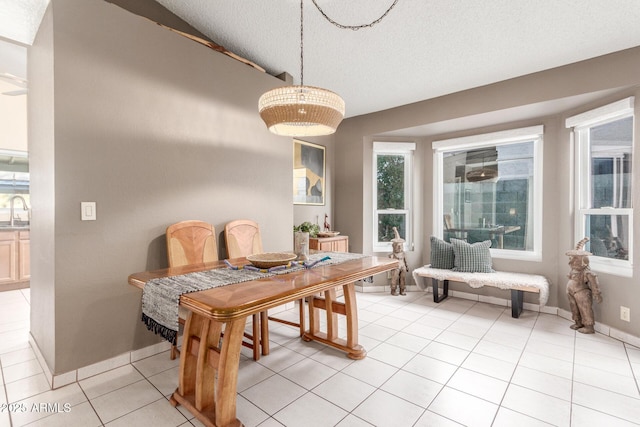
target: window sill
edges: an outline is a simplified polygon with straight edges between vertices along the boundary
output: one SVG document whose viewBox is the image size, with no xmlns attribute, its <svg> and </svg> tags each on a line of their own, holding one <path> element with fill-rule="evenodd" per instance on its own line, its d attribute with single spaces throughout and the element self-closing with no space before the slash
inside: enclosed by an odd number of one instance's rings
<svg viewBox="0 0 640 427">
<path fill-rule="evenodd" d="M 393 252 L 393 248 L 390 242 L 388 245 L 373 246 L 372 251 L 374 253 L 391 253 Z M 410 245 L 405 242 L 403 246 L 403 252 L 413 252 L 413 249 L 408 246 Z"/>
<path fill-rule="evenodd" d="M 624 277 L 633 277 L 633 266 L 629 261 L 625 261 L 589 256 L 591 270 L 597 273 L 601 273 Z"/>
<path fill-rule="evenodd" d="M 520 251 L 497 249 L 490 249 L 491 254 L 492 258 L 499 259 L 508 259 L 525 261 L 532 262 L 542 262 L 542 255 L 540 252 L 526 251 Z"/>
</svg>

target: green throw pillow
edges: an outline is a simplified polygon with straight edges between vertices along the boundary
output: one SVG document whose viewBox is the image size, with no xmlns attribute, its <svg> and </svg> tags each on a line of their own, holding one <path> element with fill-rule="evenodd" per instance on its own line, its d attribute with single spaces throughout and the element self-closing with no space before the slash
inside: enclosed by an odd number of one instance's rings
<svg viewBox="0 0 640 427">
<path fill-rule="evenodd" d="M 492 262 L 490 251 L 491 240 L 470 244 L 462 240 L 450 238 L 455 257 L 453 271 L 468 272 L 493 273 Z"/>
<path fill-rule="evenodd" d="M 433 236 L 430 237 L 431 244 L 430 264 L 432 268 L 451 269 L 454 267 L 454 252 L 452 244 Z"/>
</svg>

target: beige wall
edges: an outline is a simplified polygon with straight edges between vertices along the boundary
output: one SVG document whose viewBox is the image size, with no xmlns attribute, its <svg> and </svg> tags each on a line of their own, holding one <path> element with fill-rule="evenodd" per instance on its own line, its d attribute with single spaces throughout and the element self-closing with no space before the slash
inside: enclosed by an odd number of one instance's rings
<svg viewBox="0 0 640 427">
<path fill-rule="evenodd" d="M 29 58 L 33 103 L 29 123 L 32 140 L 32 189 L 34 201 L 33 220 L 32 333 L 53 372 L 62 373 L 156 342 L 157 338 L 140 323 L 140 291 L 127 284 L 128 274 L 166 266 L 164 231 L 169 224 L 186 219 L 199 219 L 213 223 L 219 234 L 228 220 L 248 217 L 260 222 L 265 251 L 292 248 L 292 140 L 270 134 L 256 113 L 257 99 L 265 91 L 283 82 L 169 31 L 102 0 L 53 0 Z M 80 221 L 80 201 L 97 201 L 97 221 Z M 223 240 L 219 235 L 220 254 L 224 255 Z"/>
<path fill-rule="evenodd" d="M 431 141 L 540 124 L 544 124 L 543 242 L 541 262 L 531 262 L 494 259 L 494 267 L 503 270 L 544 274 L 552 283 L 549 305 L 568 309 L 565 291 L 568 258 L 563 254 L 583 236 L 573 236 L 573 214 L 571 204 L 572 162 L 568 132 L 564 125 L 565 117 L 635 94 L 638 105 L 640 77 L 640 47 L 586 61 L 377 113 L 351 118 L 343 122 L 335 136 L 335 190 L 334 201 L 335 221 L 343 232 L 350 235 L 352 251 L 368 253 L 372 252 L 372 197 L 371 180 L 372 144 L 374 140 L 391 140 L 385 133 L 392 132 L 395 140 L 418 142 L 415 201 L 417 209 L 423 210 L 416 213 L 418 234 L 415 251 L 409 254 L 410 270 L 428 263 L 430 253 L 428 240 L 433 228 L 432 202 L 433 198 L 432 156 Z M 619 319 L 619 305 L 629 306 L 632 313 L 640 313 L 640 290 L 637 286 L 640 237 L 634 236 L 634 278 L 599 274 L 605 301 L 595 307 L 597 321 L 638 337 L 640 314 L 633 316 L 630 324 Z M 490 295 L 504 295 L 493 289 L 472 290 L 467 285 L 453 284 L 454 289 Z M 639 204 L 640 185 L 634 188 L 634 206 Z M 411 128 L 403 138 L 402 129 L 424 126 L 420 133 Z M 640 177 L 640 163 L 636 155 L 634 170 Z M 640 214 L 634 220 L 635 230 L 640 224 Z M 536 299 L 529 295 L 525 300 L 535 303 Z M 636 141 L 640 141 L 640 135 L 636 126 Z"/>
<path fill-rule="evenodd" d="M 31 320 L 30 325 L 31 333 L 51 369 L 55 366 L 56 325 L 55 238 L 55 187 L 54 102 L 53 33 L 53 14 L 50 6 L 43 18 L 39 31 L 33 45 L 29 50 L 29 60 L 33 65 L 28 68 L 28 77 L 30 89 L 28 108 L 28 115 L 30 170 L 30 198 L 32 206 L 30 258 L 31 262 Z"/>
</svg>

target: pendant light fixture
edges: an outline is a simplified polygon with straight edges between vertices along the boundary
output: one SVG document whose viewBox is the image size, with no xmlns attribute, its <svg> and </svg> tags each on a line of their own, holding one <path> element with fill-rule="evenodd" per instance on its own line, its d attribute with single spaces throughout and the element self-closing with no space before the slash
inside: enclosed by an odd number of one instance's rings
<svg viewBox="0 0 640 427">
<path fill-rule="evenodd" d="M 317 87 L 304 85 L 304 70 L 303 37 L 304 33 L 303 16 L 303 0 L 300 0 L 300 85 L 295 85 L 277 88 L 264 93 L 260 98 L 258 104 L 259 113 L 269 130 L 274 134 L 288 136 L 319 136 L 333 134 L 345 115 L 345 104 L 343 99 L 337 94 L 329 90 Z M 377 19 L 368 24 L 358 25 L 342 25 L 328 17 L 315 0 L 311 1 L 327 21 L 339 28 L 355 30 L 376 25 L 392 10 L 399 0 L 394 0 L 391 6 Z"/>
<path fill-rule="evenodd" d="M 259 113 L 269 130 L 277 135 L 292 136 L 316 136 L 333 134 L 345 115 L 345 104 L 343 100 L 338 94 L 322 88 L 304 85 L 303 27 L 303 0 L 300 0 L 300 85 L 296 85 L 277 88 L 267 92 L 260 97 L 258 105 Z"/>
<path fill-rule="evenodd" d="M 486 181 L 491 182 L 497 182 L 498 176 L 497 163 L 495 168 L 485 167 L 485 158 L 483 154 L 482 159 L 482 168 L 474 169 L 466 173 L 466 180 L 469 182 L 482 182 Z"/>
<path fill-rule="evenodd" d="M 482 169 L 477 169 L 470 171 L 466 173 L 466 177 L 467 181 L 472 182 L 476 182 L 487 181 L 496 182 L 498 177 L 498 173 L 495 169 L 487 168 L 480 168 Z"/>
</svg>

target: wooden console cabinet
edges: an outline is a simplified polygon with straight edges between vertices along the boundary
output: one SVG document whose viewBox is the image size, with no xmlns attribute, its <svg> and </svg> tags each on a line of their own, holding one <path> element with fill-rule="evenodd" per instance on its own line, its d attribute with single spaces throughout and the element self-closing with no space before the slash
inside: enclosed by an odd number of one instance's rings
<svg viewBox="0 0 640 427">
<path fill-rule="evenodd" d="M 30 238 L 28 230 L 13 230 L 9 231 L 0 231 L 0 291 L 16 289 L 28 287 L 30 278 L 30 256 L 29 252 Z"/>
<path fill-rule="evenodd" d="M 349 252 L 348 236 L 340 236 L 330 237 L 309 238 L 309 248 L 315 250 L 335 252 Z"/>
</svg>

